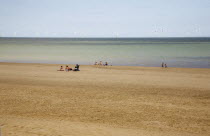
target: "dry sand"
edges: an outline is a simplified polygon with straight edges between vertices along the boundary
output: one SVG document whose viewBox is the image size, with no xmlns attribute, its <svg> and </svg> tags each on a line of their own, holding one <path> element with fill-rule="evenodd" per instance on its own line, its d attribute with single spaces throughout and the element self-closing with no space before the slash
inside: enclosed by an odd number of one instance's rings
<svg viewBox="0 0 210 136">
<path fill-rule="evenodd" d="M 170 136 L 205 136 L 210 135 L 210 69 L 176 68 L 153 68 L 139 67 L 117 66 L 102 67 L 90 66 L 80 66 L 81 71 L 75 72 L 56 71 L 61 65 L 49 64 L 36 64 L 0 63 L 0 124 L 2 136 Z"/>
</svg>

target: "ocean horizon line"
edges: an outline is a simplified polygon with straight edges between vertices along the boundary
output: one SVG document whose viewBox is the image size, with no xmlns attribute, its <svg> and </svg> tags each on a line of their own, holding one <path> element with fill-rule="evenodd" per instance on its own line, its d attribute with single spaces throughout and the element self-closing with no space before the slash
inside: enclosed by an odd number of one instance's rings
<svg viewBox="0 0 210 136">
<path fill-rule="evenodd" d="M 163 39 L 167 38 L 165 39 L 170 38 L 181 38 L 179 39 L 186 38 L 210 38 L 210 36 L 198 36 L 194 37 L 196 36 L 190 37 L 172 37 L 174 36 L 170 37 L 171 36 L 167 37 L 23 37 L 25 36 L 21 37 L 4 37 L 0 36 L 0 38 L 36 38 L 40 39 L 38 38 L 43 39 L 41 38 L 46 39 L 44 38 L 48 39 L 52 39 L 50 38 L 55 39 L 77 39 L 75 38 L 80 39 L 98 39 L 96 38 L 103 39 L 125 39 L 123 38 L 128 39 L 151 39 L 149 38 L 154 39 Z"/>
</svg>

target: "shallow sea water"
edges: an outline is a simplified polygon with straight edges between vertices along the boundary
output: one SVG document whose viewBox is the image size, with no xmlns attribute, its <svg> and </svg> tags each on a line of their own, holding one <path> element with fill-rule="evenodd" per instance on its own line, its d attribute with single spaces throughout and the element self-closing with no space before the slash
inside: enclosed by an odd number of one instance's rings
<svg viewBox="0 0 210 136">
<path fill-rule="evenodd" d="M 43 63 L 66 64 L 79 64 L 92 65 L 96 60 L 97 62 L 102 61 L 104 64 L 106 61 L 111 65 L 118 65 L 160 67 L 162 62 L 166 63 L 170 67 L 182 67 L 205 68 L 210 68 L 210 38 L 0 38 L 0 62 L 13 62 L 36 63 Z"/>
</svg>

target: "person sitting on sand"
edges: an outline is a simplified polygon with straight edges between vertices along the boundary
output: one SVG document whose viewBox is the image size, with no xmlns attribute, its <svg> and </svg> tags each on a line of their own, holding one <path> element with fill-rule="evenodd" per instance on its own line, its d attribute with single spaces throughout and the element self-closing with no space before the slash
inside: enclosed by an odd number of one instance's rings
<svg viewBox="0 0 210 136">
<path fill-rule="evenodd" d="M 66 72 L 70 71 L 68 70 L 69 68 L 67 64 L 65 70 Z"/>
<path fill-rule="evenodd" d="M 72 71 L 81 71 L 79 69 L 79 65 L 77 64 L 76 63 L 75 69 Z"/>
<path fill-rule="evenodd" d="M 98 63 L 96 61 L 94 65 L 98 65 Z"/>
<path fill-rule="evenodd" d="M 62 67 L 61 65 L 60 70 L 56 70 L 59 71 L 64 71 L 63 66 Z"/>
<path fill-rule="evenodd" d="M 69 67 L 68 66 L 68 71 L 71 71 L 73 69 Z"/>
<path fill-rule="evenodd" d="M 100 61 L 99 65 L 102 65 L 102 61 Z"/>
</svg>

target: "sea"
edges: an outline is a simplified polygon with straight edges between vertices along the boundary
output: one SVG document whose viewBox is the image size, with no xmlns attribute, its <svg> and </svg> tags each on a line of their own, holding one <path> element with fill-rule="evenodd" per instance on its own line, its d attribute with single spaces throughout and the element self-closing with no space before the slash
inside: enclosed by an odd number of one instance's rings
<svg viewBox="0 0 210 136">
<path fill-rule="evenodd" d="M 69 64 L 92 65 L 96 62 L 102 61 L 102 63 L 108 62 L 109 65 L 118 66 L 133 66 L 156 67 L 160 67 L 162 63 L 166 63 L 168 67 L 198 68 L 210 68 L 210 37 L 177 38 L 11 38 L 7 37 L 7 38 L 0 37 L 0 62 L 28 63 L 38 63 L 61 64 Z"/>
</svg>

